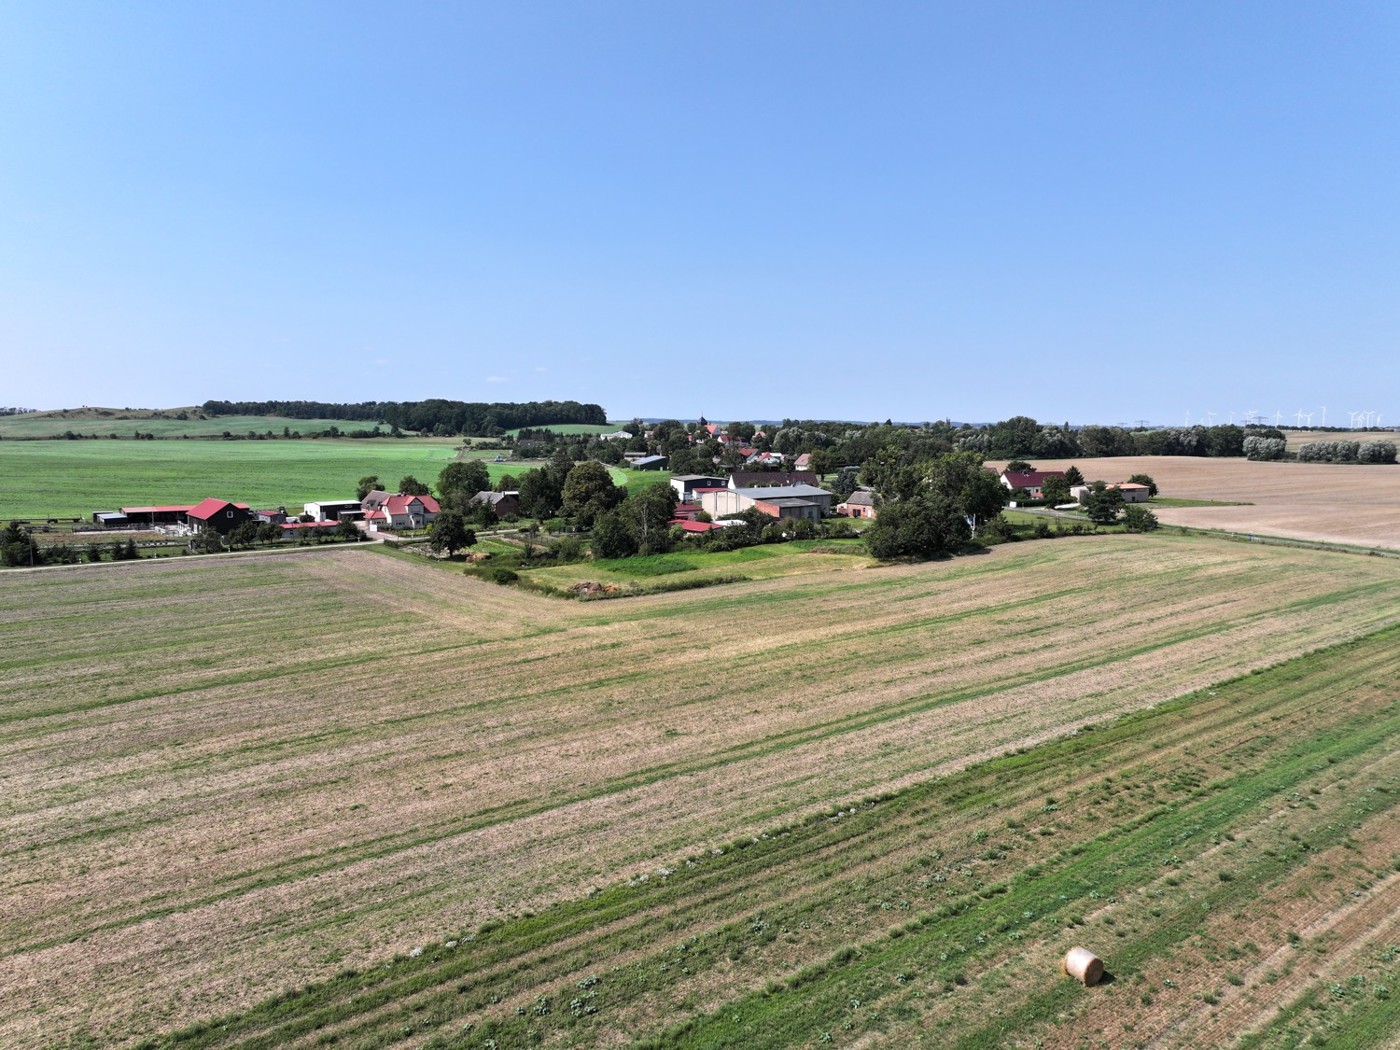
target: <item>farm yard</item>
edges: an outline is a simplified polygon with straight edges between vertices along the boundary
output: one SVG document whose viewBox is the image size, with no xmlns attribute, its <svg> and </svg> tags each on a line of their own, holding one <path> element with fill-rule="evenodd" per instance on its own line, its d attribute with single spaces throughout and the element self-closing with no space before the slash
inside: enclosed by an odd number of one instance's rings
<svg viewBox="0 0 1400 1050">
<path fill-rule="evenodd" d="M 1016 544 L 941 563 L 793 576 L 602 604 L 558 602 L 358 548 L 220 561 L 115 565 L 5 576 L 6 699 L 0 709 L 0 911 L 8 935 L 0 968 L 0 1043 L 9 1046 L 235 1045 L 239 1046 L 890 1045 L 1293 1045 L 1340 1030 L 1379 1046 L 1400 1032 L 1400 831 L 1396 830 L 1400 592 L 1391 560 L 1161 534 Z M 1101 954 L 1113 980 L 1086 990 L 1057 974 L 1058 959 L 1076 943 Z"/>
<path fill-rule="evenodd" d="M 1152 456 L 1036 461 L 1038 470 L 1061 470 L 1074 463 L 1089 480 L 1121 481 L 1136 473 L 1148 473 L 1157 483 L 1163 496 L 1238 505 L 1184 507 L 1164 505 L 1151 508 L 1164 524 L 1363 546 L 1400 548 L 1400 467 L 1280 462 L 1254 462 L 1240 459 Z"/>
</svg>

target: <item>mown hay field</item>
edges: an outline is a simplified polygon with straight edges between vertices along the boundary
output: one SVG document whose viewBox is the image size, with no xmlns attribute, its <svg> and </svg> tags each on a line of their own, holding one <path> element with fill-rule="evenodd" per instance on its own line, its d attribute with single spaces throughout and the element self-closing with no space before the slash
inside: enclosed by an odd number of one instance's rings
<svg viewBox="0 0 1400 1050">
<path fill-rule="evenodd" d="M 0 1046 L 130 1046 L 144 1039 L 247 1045 L 602 1045 L 652 1038 L 658 1045 L 1007 1044 L 1024 1036 L 1068 1044 L 1083 1026 L 1203 1046 L 1194 1034 L 1318 1020 L 1299 1004 L 1329 980 L 1391 981 L 1381 943 L 1395 908 L 1395 681 L 1400 594 L 1390 560 L 1172 536 L 1116 536 L 1017 544 L 942 563 L 796 577 L 614 602 L 562 603 L 361 550 L 5 574 L 5 698 L 0 705 L 0 988 Z M 1095 998 L 1054 976 L 1054 956 L 1082 939 L 1121 977 Z M 1359 994 L 1323 1004 L 1393 1033 L 1389 1001 Z M 1337 940 L 1354 929 L 1368 946 L 1342 953 Z"/>
<path fill-rule="evenodd" d="M 1236 459 L 1154 456 L 1035 461 L 1037 469 L 1062 469 L 1074 463 L 1088 480 L 1123 481 L 1134 473 L 1146 473 L 1156 481 L 1162 496 L 1250 504 L 1246 506 L 1153 507 L 1162 523 L 1352 545 L 1400 548 L 1400 466 L 1259 462 Z"/>
<path fill-rule="evenodd" d="M 359 477 L 376 473 L 390 486 L 409 473 L 430 484 L 456 454 L 453 439 L 280 439 L 259 441 L 183 440 L 129 441 L 0 441 L 0 518 L 89 517 L 95 511 L 129 506 L 195 503 L 212 496 L 262 507 L 285 505 L 299 511 L 304 502 L 325 499 L 353 498 Z M 508 464 L 489 464 L 495 476 L 506 471 Z"/>
</svg>

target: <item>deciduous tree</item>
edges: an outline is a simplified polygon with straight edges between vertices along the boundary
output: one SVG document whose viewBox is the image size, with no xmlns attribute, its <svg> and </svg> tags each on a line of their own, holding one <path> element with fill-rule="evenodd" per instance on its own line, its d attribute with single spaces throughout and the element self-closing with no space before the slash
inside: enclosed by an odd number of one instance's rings
<svg viewBox="0 0 1400 1050">
<path fill-rule="evenodd" d="M 459 550 L 472 546 L 477 542 L 474 531 L 468 527 L 466 520 L 460 512 L 453 510 L 444 510 L 435 519 L 430 528 L 429 547 L 436 552 L 446 552 L 449 558 Z"/>
</svg>

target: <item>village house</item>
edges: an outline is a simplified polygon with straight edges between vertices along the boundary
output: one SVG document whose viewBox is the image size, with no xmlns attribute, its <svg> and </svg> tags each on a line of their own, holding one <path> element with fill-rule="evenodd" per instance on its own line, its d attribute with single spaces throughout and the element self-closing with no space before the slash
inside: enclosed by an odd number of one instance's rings
<svg viewBox="0 0 1400 1050">
<path fill-rule="evenodd" d="M 1023 489 L 1030 493 L 1031 498 L 1038 499 L 1042 498 L 1042 485 L 1047 478 L 1057 477 L 1062 478 L 1066 475 L 1064 471 L 1036 471 L 1017 473 L 1002 471 L 998 477 L 1004 486 L 1013 492 L 1018 489 Z"/>
<path fill-rule="evenodd" d="M 770 451 L 766 452 L 754 451 L 746 457 L 746 464 L 753 465 L 767 465 L 782 466 L 785 458 L 779 453 Z"/>
<path fill-rule="evenodd" d="M 680 529 L 687 537 L 699 536 L 723 527 L 717 523 L 696 521 L 688 518 L 675 518 L 668 522 L 670 526 Z"/>
<path fill-rule="evenodd" d="M 685 520 L 694 520 L 703 509 L 700 503 L 696 502 L 678 502 L 675 507 L 673 513 L 673 521 L 678 519 Z"/>
<path fill-rule="evenodd" d="M 845 516 L 869 519 L 874 519 L 877 515 L 874 499 L 874 493 L 868 490 L 856 490 L 849 495 L 846 500 L 836 506 L 836 513 Z"/>
<path fill-rule="evenodd" d="M 490 506 L 498 520 L 510 517 L 518 517 L 520 513 L 519 492 L 515 490 L 497 492 L 488 490 L 478 492 L 469 502 L 469 506 L 475 506 L 484 504 Z"/>
<path fill-rule="evenodd" d="M 361 509 L 367 513 L 382 509 L 384 503 L 390 498 L 391 494 L 384 490 L 374 489 L 368 492 L 360 502 Z"/>
<path fill-rule="evenodd" d="M 812 458 L 812 453 L 802 453 L 796 459 L 794 463 L 794 469 L 799 472 L 805 472 L 811 470 Z"/>
<path fill-rule="evenodd" d="M 620 430 L 615 432 L 600 434 L 598 436 L 598 441 L 629 441 L 635 436 L 631 433 L 624 430 Z"/>
<path fill-rule="evenodd" d="M 397 494 L 387 498 L 380 508 L 366 512 L 365 519 L 372 530 L 393 529 L 416 529 L 425 527 L 435 519 L 440 510 L 438 502 L 431 496 L 424 496 Z"/>
</svg>

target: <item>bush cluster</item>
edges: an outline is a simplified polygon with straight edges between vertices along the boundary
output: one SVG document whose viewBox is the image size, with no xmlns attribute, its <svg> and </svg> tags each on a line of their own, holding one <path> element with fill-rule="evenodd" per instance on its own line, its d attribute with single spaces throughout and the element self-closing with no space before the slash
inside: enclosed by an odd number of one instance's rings
<svg viewBox="0 0 1400 1050">
<path fill-rule="evenodd" d="M 1387 441 L 1320 441 L 1302 445 L 1297 452 L 1299 461 L 1377 464 L 1396 463 L 1396 445 Z"/>
</svg>

